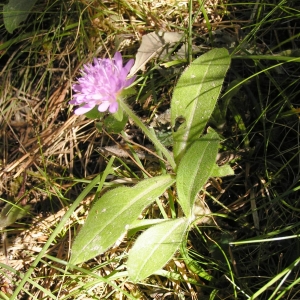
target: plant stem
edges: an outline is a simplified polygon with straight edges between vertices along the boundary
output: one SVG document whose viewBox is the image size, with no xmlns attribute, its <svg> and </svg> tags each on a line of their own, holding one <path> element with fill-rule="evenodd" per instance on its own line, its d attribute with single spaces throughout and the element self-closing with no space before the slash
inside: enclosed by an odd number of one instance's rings
<svg viewBox="0 0 300 300">
<path fill-rule="evenodd" d="M 163 145 L 158 139 L 155 133 L 151 132 L 147 127 L 140 119 L 122 99 L 119 103 L 124 112 L 128 115 L 128 117 L 132 119 L 135 123 L 146 135 L 152 142 L 155 146 L 165 157 L 171 166 L 174 171 L 176 168 L 176 164 L 172 155 Z"/>
</svg>

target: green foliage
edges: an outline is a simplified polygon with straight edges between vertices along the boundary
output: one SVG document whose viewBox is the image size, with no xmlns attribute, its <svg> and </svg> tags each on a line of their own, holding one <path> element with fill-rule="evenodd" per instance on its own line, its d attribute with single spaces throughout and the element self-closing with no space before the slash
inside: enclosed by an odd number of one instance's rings
<svg viewBox="0 0 300 300">
<path fill-rule="evenodd" d="M 225 76 L 230 64 L 230 57 L 226 49 L 214 49 L 194 60 L 191 64 L 185 71 L 180 78 L 174 90 L 171 105 L 171 124 L 174 132 L 173 137 L 174 142 L 173 149 L 175 160 L 178 163 L 191 144 L 198 139 L 203 132 L 206 125 L 211 116 L 219 96 Z"/>
<path fill-rule="evenodd" d="M 176 181 L 177 185 L 178 198 L 184 213 L 188 217 L 192 217 L 192 209 L 197 195 L 212 173 L 216 160 L 219 142 L 218 135 L 213 131 L 203 136 L 192 144 L 187 151 L 180 162 L 178 169 Z"/>
<path fill-rule="evenodd" d="M 8 32 L 11 33 L 20 25 L 20 23 L 26 20 L 32 8 L 36 2 L 38 0 L 10 0 L 7 4 L 3 6 L 3 18 L 5 27 Z"/>
<path fill-rule="evenodd" d="M 31 207 L 31 205 L 20 206 L 11 204 L 12 203 L 6 203 L 0 214 L 0 228 L 4 228 L 13 224 L 17 220 L 22 218 L 27 215 Z"/>
<path fill-rule="evenodd" d="M 114 244 L 128 229 L 129 225 L 137 219 L 141 212 L 166 190 L 169 186 L 173 184 L 175 180 L 169 175 L 165 175 L 148 179 L 142 181 L 132 188 L 128 187 L 122 187 L 111 190 L 102 196 L 94 205 L 89 213 L 88 217 L 84 226 L 76 238 L 72 248 L 72 255 L 70 261 L 73 264 L 78 264 L 101 254 Z"/>
<path fill-rule="evenodd" d="M 128 118 L 127 116 L 123 114 L 121 120 L 116 119 L 115 114 L 111 115 L 109 115 L 103 120 L 105 128 L 108 133 L 120 133 L 124 128 L 128 120 Z"/>
<path fill-rule="evenodd" d="M 218 165 L 214 165 L 210 176 L 213 177 L 222 177 L 227 176 L 234 175 L 234 172 L 232 168 L 228 165 L 224 165 L 219 167 Z"/>
<path fill-rule="evenodd" d="M 72 248 L 71 264 L 78 264 L 103 253 L 123 236 L 130 229 L 137 228 L 136 220 L 145 208 L 149 205 L 176 181 L 178 199 L 186 218 L 177 218 L 170 220 L 149 222 L 143 223 L 141 228 L 147 228 L 139 237 L 129 253 L 128 262 L 128 270 L 130 278 L 135 282 L 142 280 L 160 269 L 168 262 L 182 243 L 187 230 L 194 219 L 193 212 L 194 203 L 197 195 L 212 173 L 227 175 L 232 173 L 231 168 L 221 169 L 215 165 L 219 142 L 218 134 L 210 128 L 205 136 L 203 132 L 217 102 L 225 75 L 230 63 L 230 58 L 226 49 L 215 49 L 195 60 L 191 65 L 182 75 L 174 91 L 172 102 L 172 124 L 174 128 L 178 118 L 184 118 L 184 123 L 180 125 L 178 129 L 173 131 L 174 147 L 173 147 L 178 166 L 177 167 L 168 151 L 155 135 L 153 131 L 149 130 L 124 102 L 120 102 L 121 108 L 146 134 L 156 147 L 168 160 L 173 169 L 177 169 L 176 180 L 173 176 L 167 175 L 159 176 L 143 180 L 133 188 L 123 187 L 111 190 L 102 196 L 93 206 L 83 227 L 76 238 Z"/>
<path fill-rule="evenodd" d="M 95 106 L 94 108 L 86 113 L 85 116 L 90 119 L 101 119 L 105 114 L 106 113 L 100 112 L 99 112 L 98 108 Z"/>
<path fill-rule="evenodd" d="M 185 218 L 179 218 L 177 219 L 169 220 L 156 225 L 145 231 L 139 236 L 129 253 L 128 264 L 127 262 L 129 277 L 135 282 L 142 280 L 161 268 L 170 260 L 182 242 L 184 235 L 189 224 L 189 220 Z"/>
</svg>

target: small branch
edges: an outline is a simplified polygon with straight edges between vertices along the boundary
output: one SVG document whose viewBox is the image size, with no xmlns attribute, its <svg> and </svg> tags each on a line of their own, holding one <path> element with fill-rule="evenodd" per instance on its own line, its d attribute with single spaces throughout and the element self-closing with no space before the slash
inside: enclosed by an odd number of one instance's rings
<svg viewBox="0 0 300 300">
<path fill-rule="evenodd" d="M 174 159 L 172 155 L 163 145 L 158 139 L 156 135 L 152 132 L 147 127 L 139 118 L 123 100 L 122 99 L 119 103 L 124 112 L 132 119 L 135 123 L 146 135 L 157 148 L 165 157 L 171 166 L 174 171 L 176 169 L 176 165 Z"/>
</svg>

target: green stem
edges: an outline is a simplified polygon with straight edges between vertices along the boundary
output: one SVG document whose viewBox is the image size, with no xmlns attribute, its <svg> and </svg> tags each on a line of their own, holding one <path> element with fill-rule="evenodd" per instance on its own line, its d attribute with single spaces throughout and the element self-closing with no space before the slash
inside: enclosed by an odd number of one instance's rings
<svg viewBox="0 0 300 300">
<path fill-rule="evenodd" d="M 171 166 L 174 171 L 176 169 L 176 165 L 174 159 L 172 155 L 163 145 L 158 139 L 155 133 L 151 132 L 144 123 L 140 120 L 138 116 L 136 116 L 129 106 L 126 104 L 124 100 L 120 100 L 119 103 L 124 112 L 128 115 L 128 117 L 132 119 L 135 123 L 146 135 L 152 142 L 155 146 L 165 157 Z"/>
</svg>

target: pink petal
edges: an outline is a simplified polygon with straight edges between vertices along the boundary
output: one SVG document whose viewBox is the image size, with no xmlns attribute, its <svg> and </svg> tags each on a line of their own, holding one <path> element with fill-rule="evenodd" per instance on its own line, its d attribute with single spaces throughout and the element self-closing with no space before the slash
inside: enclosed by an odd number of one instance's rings
<svg viewBox="0 0 300 300">
<path fill-rule="evenodd" d="M 115 65 L 116 65 L 119 71 L 122 69 L 123 65 L 122 56 L 120 52 L 116 52 L 114 56 Z"/>
<path fill-rule="evenodd" d="M 134 59 L 130 59 L 126 64 L 124 67 L 124 68 L 126 71 L 128 73 L 134 64 Z"/>
<path fill-rule="evenodd" d="M 109 107 L 110 106 L 110 102 L 109 101 L 105 101 L 101 103 L 98 107 L 98 111 L 102 112 L 106 111 Z"/>
<path fill-rule="evenodd" d="M 84 114 L 92 109 L 94 107 L 85 107 L 83 106 L 78 108 L 73 112 L 77 115 L 81 115 Z"/>
<path fill-rule="evenodd" d="M 69 103 L 73 105 L 77 105 L 81 106 L 75 110 L 75 114 L 79 115 L 84 114 L 92 109 L 93 107 L 98 106 L 98 110 L 102 112 L 109 110 L 110 113 L 115 113 L 118 109 L 118 103 L 116 100 L 116 95 L 126 87 L 132 84 L 136 77 L 134 76 L 127 80 L 128 73 L 134 64 L 134 59 L 129 60 L 123 67 L 123 59 L 120 52 L 116 52 L 112 59 L 106 58 L 94 58 L 93 62 L 91 63 L 84 64 L 80 72 L 82 77 L 77 79 L 77 83 L 72 86 L 74 92 L 73 97 Z"/>
<path fill-rule="evenodd" d="M 110 113 L 114 113 L 117 112 L 118 108 L 118 102 L 114 102 L 112 103 L 111 103 L 109 107 L 109 111 Z"/>
<path fill-rule="evenodd" d="M 91 93 L 90 98 L 94 100 L 99 100 L 103 99 L 103 95 L 98 93 L 94 94 L 92 94 Z"/>
</svg>

